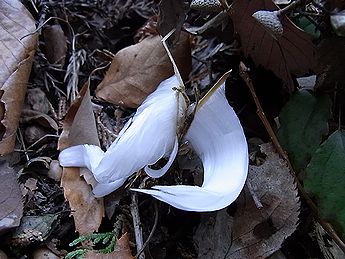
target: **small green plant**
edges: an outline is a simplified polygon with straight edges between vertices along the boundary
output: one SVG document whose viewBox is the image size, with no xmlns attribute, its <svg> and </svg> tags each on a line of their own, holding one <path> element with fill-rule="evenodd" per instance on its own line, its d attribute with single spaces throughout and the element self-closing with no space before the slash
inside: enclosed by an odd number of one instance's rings
<svg viewBox="0 0 345 259">
<path fill-rule="evenodd" d="M 96 250 L 95 249 L 85 248 L 79 248 L 74 250 L 66 255 L 65 259 L 75 258 L 79 259 L 84 258 L 87 252 L 92 251 L 94 251 L 98 253 L 108 253 L 113 252 L 117 241 L 116 234 L 112 231 L 113 232 L 99 233 L 93 233 L 79 237 L 69 244 L 69 246 L 75 246 L 85 241 L 91 241 L 94 246 L 98 244 L 101 244 L 105 246 L 104 248 Z"/>
</svg>

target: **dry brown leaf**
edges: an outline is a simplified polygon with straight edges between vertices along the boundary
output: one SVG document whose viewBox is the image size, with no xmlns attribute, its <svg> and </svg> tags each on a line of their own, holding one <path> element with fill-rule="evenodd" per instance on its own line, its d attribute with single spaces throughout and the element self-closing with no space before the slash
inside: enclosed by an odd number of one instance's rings
<svg viewBox="0 0 345 259">
<path fill-rule="evenodd" d="M 317 47 L 317 64 L 319 73 L 317 80 L 316 88 L 320 89 L 323 91 L 333 91 L 338 88 L 343 88 L 345 83 L 345 75 L 343 69 L 343 65 L 345 57 L 345 52 L 344 48 L 345 44 L 345 39 L 342 37 L 333 37 L 331 38 L 327 38 L 322 40 Z"/>
<path fill-rule="evenodd" d="M 186 12 L 188 11 L 189 5 L 185 3 L 187 1 L 181 0 L 164 0 L 159 2 L 159 18 L 158 22 L 157 27 L 158 32 L 163 36 L 167 35 L 172 29 L 176 29 L 176 34 L 172 35 L 171 40 L 174 40 L 175 35 L 179 37 L 181 29 L 186 17 Z"/>
<path fill-rule="evenodd" d="M 0 233 L 9 229 L 19 226 L 23 211 L 22 196 L 15 172 L 14 172 L 13 168 L 9 167 L 7 162 L 3 160 L 0 160 L 0 205 L 1 203 L 0 210 Z"/>
<path fill-rule="evenodd" d="M 18 0 L 2 0 L 0 3 L 0 56 L 1 63 L 0 70 L 0 121 L 0 155 L 4 155 L 12 152 L 15 144 L 16 132 L 25 95 L 33 58 L 36 49 L 38 34 L 27 35 L 35 31 L 35 22 L 30 14 Z"/>
<path fill-rule="evenodd" d="M 163 47 L 160 36 L 155 36 L 145 39 L 137 44 L 128 47 L 120 51 L 116 54 L 108 71 L 105 77 L 98 87 L 96 93 L 98 97 L 117 105 L 121 105 L 132 108 L 138 107 L 148 95 L 154 91 L 160 82 L 174 74 L 172 66 Z M 173 55 L 183 77 L 187 78 L 191 68 L 191 58 L 189 40 L 189 36 L 185 33 L 181 33 L 180 40 L 172 51 Z"/>
<path fill-rule="evenodd" d="M 227 214 L 227 208 L 216 212 L 206 213 L 201 214 L 201 221 L 197 229 L 193 238 L 198 248 L 198 258 L 209 259 L 219 259 L 228 258 L 227 255 L 231 246 L 232 240 L 232 232 L 233 218 Z"/>
<path fill-rule="evenodd" d="M 3 259 L 8 259 L 7 255 L 1 250 L 0 251 L 0 258 Z"/>
<path fill-rule="evenodd" d="M 246 187 L 236 202 L 238 206 L 234 219 L 232 245 L 228 254 L 229 258 L 266 258 L 272 254 L 280 248 L 284 240 L 296 230 L 298 219 L 300 204 L 294 180 L 290 173 L 284 160 L 282 160 L 276 152 L 271 144 L 263 144 L 260 151 L 267 156 L 263 164 L 259 166 L 250 166 L 248 180 L 251 185 L 256 196 L 263 206 L 260 210 L 257 208 L 249 191 Z"/>
<path fill-rule="evenodd" d="M 47 27 L 44 30 L 44 36 L 46 52 L 47 57 L 48 61 L 52 64 L 60 64 L 62 68 L 63 67 L 65 63 L 65 59 L 67 50 L 67 39 L 60 25 L 59 24 L 55 24 Z"/>
<path fill-rule="evenodd" d="M 102 198 L 95 198 L 90 187 L 82 177 L 80 177 L 81 172 L 88 171 L 87 169 L 71 168 L 64 168 L 62 175 L 61 184 L 64 189 L 64 194 L 70 205 L 74 219 L 76 228 L 80 235 L 85 235 L 98 230 L 104 215 L 104 207 Z M 99 145 L 99 143 L 95 121 L 88 87 L 84 86 L 80 93 L 80 97 L 72 104 L 66 116 L 63 127 L 63 131 L 59 140 L 58 146 L 59 150 L 72 146 L 80 144 L 88 144 Z"/>
<path fill-rule="evenodd" d="M 128 235 L 126 232 L 117 242 L 115 249 L 116 250 L 112 252 L 107 254 L 103 254 L 94 252 L 89 252 L 85 255 L 85 259 L 115 259 L 113 258 L 120 259 L 134 259 L 134 257 L 132 256 L 129 244 L 129 240 Z"/>
<path fill-rule="evenodd" d="M 52 106 L 47 97 L 44 91 L 43 92 L 40 88 L 36 87 L 36 88 L 29 89 L 27 90 L 27 94 L 24 105 L 23 109 L 28 109 L 38 111 L 42 113 L 47 114 L 51 111 Z"/>
<path fill-rule="evenodd" d="M 313 234 L 315 235 L 321 251 L 325 259 L 345 258 L 345 254 L 344 252 L 326 232 L 323 228 L 318 222 L 314 222 Z"/>
<path fill-rule="evenodd" d="M 283 35 L 276 41 L 251 15 L 258 10 L 278 10 L 279 8 L 270 0 L 236 0 L 232 6 L 232 11 L 231 16 L 236 30 L 240 35 L 242 47 L 245 56 L 250 56 L 257 65 L 261 65 L 265 68 L 274 72 L 277 77 L 281 78 L 291 92 L 294 88 L 294 84 L 291 75 L 302 76 L 315 68 L 315 63 L 314 46 L 309 35 L 297 27 L 284 15 L 281 20 L 284 30 Z"/>
<path fill-rule="evenodd" d="M 48 115 L 38 111 L 26 109 L 23 109 L 22 112 L 20 122 L 24 124 L 27 123 L 37 124 L 44 127 L 48 129 L 52 129 L 56 131 L 58 130 L 58 126 L 54 119 L 53 119 L 49 116 Z"/>
</svg>

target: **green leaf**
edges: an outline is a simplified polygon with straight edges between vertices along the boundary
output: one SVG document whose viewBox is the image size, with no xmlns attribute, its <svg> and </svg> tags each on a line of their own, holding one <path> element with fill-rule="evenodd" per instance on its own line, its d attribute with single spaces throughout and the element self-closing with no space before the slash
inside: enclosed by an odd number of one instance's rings
<svg viewBox="0 0 345 259">
<path fill-rule="evenodd" d="M 321 216 L 335 225 L 335 227 L 340 227 L 344 238 L 345 224 L 345 130 L 339 130 L 330 135 L 329 137 L 314 154 L 310 163 L 306 169 L 306 177 L 304 181 L 304 184 L 306 191 L 312 193 L 317 199 Z"/>
<path fill-rule="evenodd" d="M 290 159 L 295 169 L 298 170 L 303 169 L 308 163 L 312 155 L 322 141 L 322 136 L 326 134 L 328 130 L 328 124 L 327 122 L 330 117 L 331 106 L 331 102 L 328 96 L 324 95 L 316 97 L 312 94 L 305 90 L 296 92 L 291 98 L 291 99 L 283 108 L 280 115 L 280 120 L 281 126 L 278 132 L 278 137 L 281 144 L 288 153 Z"/>
</svg>

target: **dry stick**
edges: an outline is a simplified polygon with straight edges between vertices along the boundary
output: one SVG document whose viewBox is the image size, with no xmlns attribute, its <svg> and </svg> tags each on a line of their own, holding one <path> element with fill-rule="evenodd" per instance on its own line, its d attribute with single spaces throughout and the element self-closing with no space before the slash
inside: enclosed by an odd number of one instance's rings
<svg viewBox="0 0 345 259">
<path fill-rule="evenodd" d="M 19 139 L 21 143 L 21 144 L 23 147 L 24 153 L 27 161 L 27 163 L 30 159 L 28 155 L 27 149 L 25 145 L 24 139 L 20 128 L 18 128 L 18 133 Z"/>
<path fill-rule="evenodd" d="M 139 258 L 139 257 L 143 251 L 144 251 L 152 237 L 156 229 L 158 222 L 158 208 L 157 203 L 155 200 L 154 203 L 155 215 L 154 224 L 148 237 L 140 251 L 139 251 L 135 257 L 135 258 Z"/>
<path fill-rule="evenodd" d="M 39 139 L 35 141 L 35 142 L 28 147 L 26 148 L 29 150 L 31 150 L 33 147 L 46 138 L 51 137 L 57 138 L 61 137 L 58 135 L 51 134 L 47 134 L 45 135 Z"/>
<path fill-rule="evenodd" d="M 143 242 L 142 231 L 141 222 L 140 220 L 138 202 L 137 193 L 133 192 L 132 194 L 131 192 L 131 198 L 130 211 L 132 216 L 134 231 L 136 243 L 136 247 L 139 259 L 145 259 L 145 254 L 139 254 L 139 253 L 143 247 Z"/>
<path fill-rule="evenodd" d="M 264 125 L 271 139 L 273 144 L 277 150 L 277 151 L 283 158 L 286 161 L 291 174 L 294 178 L 297 185 L 299 191 L 314 214 L 317 220 L 327 233 L 335 242 L 340 248 L 345 253 L 345 245 L 343 241 L 339 237 L 334 230 L 330 224 L 322 220 L 319 214 L 317 206 L 315 204 L 308 195 L 305 191 L 302 185 L 297 177 L 295 172 L 289 159 L 286 153 L 281 146 L 272 128 L 265 115 L 258 98 L 256 95 L 251 78 L 250 78 L 248 73 L 249 69 L 245 65 L 243 62 L 240 62 L 239 69 L 239 73 L 249 88 L 256 105 L 257 109 L 257 113 L 259 117 Z"/>
</svg>

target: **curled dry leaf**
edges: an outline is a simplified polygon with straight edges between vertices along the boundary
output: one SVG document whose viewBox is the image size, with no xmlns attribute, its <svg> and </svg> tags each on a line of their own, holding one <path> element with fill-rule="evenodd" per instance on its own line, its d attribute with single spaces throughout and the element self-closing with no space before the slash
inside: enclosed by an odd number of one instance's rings
<svg viewBox="0 0 345 259">
<path fill-rule="evenodd" d="M 22 197 L 21 193 L 15 172 L 14 172 L 13 168 L 9 167 L 7 161 L 0 160 L 0 202 L 1 206 L 0 213 L 0 233 L 9 229 L 19 226 L 23 211 Z"/>
<path fill-rule="evenodd" d="M 231 17 L 233 21 L 236 30 L 240 35 L 243 52 L 246 56 L 250 56 L 257 65 L 261 65 L 274 72 L 276 76 L 282 79 L 284 83 L 291 92 L 294 88 L 294 85 L 291 74 L 298 76 L 302 76 L 315 68 L 314 46 L 309 35 L 297 27 L 285 16 L 279 17 L 283 28 L 283 33 L 278 39 L 274 39 L 266 29 L 258 22 L 252 16 L 255 12 L 260 10 L 273 11 L 280 9 L 270 0 L 236 0 L 232 5 Z"/>
<path fill-rule="evenodd" d="M 33 110 L 23 109 L 21 114 L 20 123 L 26 127 L 25 129 L 24 138 L 27 144 L 32 144 L 39 140 L 42 140 L 43 137 L 50 133 L 56 133 L 58 129 L 58 125 L 51 117 L 46 114 L 39 111 Z"/>
<path fill-rule="evenodd" d="M 88 169 L 70 168 L 65 167 L 63 170 L 61 184 L 64 189 L 64 193 L 67 200 L 68 200 L 72 210 L 76 228 L 80 235 L 84 235 L 96 231 L 100 225 L 104 212 L 103 199 L 96 199 L 92 193 L 91 186 L 87 184 L 85 180 L 80 177 L 81 171 L 84 171 L 81 173 L 88 173 Z M 61 150 L 71 146 L 82 144 L 88 144 L 99 145 L 96 124 L 94 118 L 90 96 L 88 87 L 84 86 L 80 93 L 80 97 L 72 104 L 66 116 L 63 127 L 63 131 L 59 140 L 59 149 Z"/>
<path fill-rule="evenodd" d="M 89 252 L 85 255 L 85 259 L 114 259 L 112 258 L 121 259 L 134 259 L 134 257 L 132 256 L 129 244 L 129 238 L 127 233 L 123 234 L 120 239 L 119 238 L 116 244 L 115 249 L 113 252 L 107 254 L 103 254 L 94 252 Z"/>
<path fill-rule="evenodd" d="M 18 0 L 5 0 L 0 2 L 0 58 L 1 62 L 0 71 L 0 132 L 0 155 L 4 155 L 12 152 L 15 144 L 16 132 L 25 95 L 33 58 L 36 47 L 37 39 L 37 34 L 27 35 L 35 31 L 35 22 L 30 14 Z"/>
<path fill-rule="evenodd" d="M 22 112 L 20 122 L 24 124 L 27 123 L 37 124 L 45 128 L 50 129 L 57 131 L 58 130 L 58 126 L 54 119 L 53 119 L 49 116 L 41 112 L 33 110 L 23 109 Z"/>
<path fill-rule="evenodd" d="M 116 54 L 108 71 L 104 79 L 98 87 L 96 93 L 98 97 L 115 104 L 133 108 L 137 107 L 143 102 L 146 97 L 156 89 L 160 82 L 174 74 L 171 63 L 164 49 L 159 36 L 155 36 L 145 39 L 137 44 L 128 47 L 120 51 Z M 189 40 L 189 36 L 185 33 L 181 33 L 179 41 L 172 50 L 173 55 L 180 71 L 183 77 L 187 78 L 191 68 L 191 58 Z"/>
<path fill-rule="evenodd" d="M 284 240 L 296 230 L 298 219 L 300 204 L 297 194 L 296 186 L 286 164 L 275 151 L 271 144 L 261 144 L 261 152 L 265 154 L 266 158 L 263 164 L 259 166 L 250 166 L 248 180 L 252 187 L 254 193 L 263 206 L 260 210 L 257 208 L 249 191 L 246 187 L 237 201 L 238 208 L 235 214 L 234 220 L 232 245 L 228 254 L 229 258 L 265 258 L 279 250 Z"/>
</svg>

